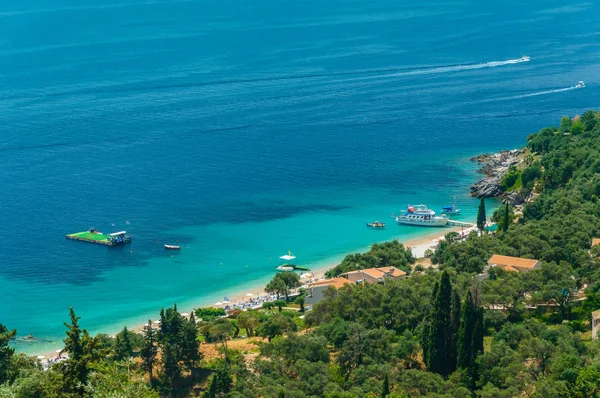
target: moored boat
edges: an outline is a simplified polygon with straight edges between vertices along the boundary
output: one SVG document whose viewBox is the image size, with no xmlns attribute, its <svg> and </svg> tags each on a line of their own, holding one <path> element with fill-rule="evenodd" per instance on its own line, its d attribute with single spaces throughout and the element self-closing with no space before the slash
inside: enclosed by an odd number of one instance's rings
<svg viewBox="0 0 600 398">
<path fill-rule="evenodd" d="M 284 265 L 280 266 L 279 266 L 275 269 L 279 272 L 287 272 L 294 271 L 294 268 L 290 266 Z"/>
<path fill-rule="evenodd" d="M 385 223 L 377 221 L 375 221 L 371 223 L 367 223 L 366 226 L 373 228 L 385 228 Z"/>
<path fill-rule="evenodd" d="M 428 209 L 426 205 L 420 204 L 422 205 L 408 206 L 407 211 L 396 217 L 396 222 L 400 224 L 409 225 L 433 227 L 443 227 L 447 225 L 449 220 L 448 216 L 437 216 L 435 211 Z"/>
<path fill-rule="evenodd" d="M 180 250 L 180 246 L 176 245 L 172 245 L 166 244 L 164 245 L 165 249 L 170 250 Z"/>
<path fill-rule="evenodd" d="M 290 262 L 296 258 L 296 257 L 291 254 L 291 250 L 286 255 L 278 257 L 283 260 L 284 260 L 284 263 L 276 268 L 277 272 L 298 271 L 310 271 L 310 268 L 297 265 L 297 264 L 292 263 Z"/>
<path fill-rule="evenodd" d="M 454 197 L 454 204 L 450 206 L 443 206 L 442 209 L 442 214 L 449 215 L 456 215 L 460 213 L 460 209 L 456 208 L 456 201 Z"/>
<path fill-rule="evenodd" d="M 296 265 L 297 264 L 288 264 L 296 271 L 310 271 L 310 268 Z"/>
</svg>

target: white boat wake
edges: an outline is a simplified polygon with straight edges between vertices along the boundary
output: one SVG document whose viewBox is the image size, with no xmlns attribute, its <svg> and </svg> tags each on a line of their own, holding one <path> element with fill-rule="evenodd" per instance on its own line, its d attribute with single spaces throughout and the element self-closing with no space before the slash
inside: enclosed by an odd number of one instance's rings
<svg viewBox="0 0 600 398">
<path fill-rule="evenodd" d="M 456 65 L 450 66 L 444 66 L 428 68 L 403 72 L 392 73 L 383 75 L 369 76 L 353 79 L 356 80 L 367 80 L 392 77 L 415 76 L 421 75 L 438 74 L 471 70 L 474 70 L 486 68 L 491 68 L 522 63 L 530 61 L 530 57 L 521 57 L 523 58 L 513 59 L 502 61 L 493 61 L 475 64 Z"/>
<path fill-rule="evenodd" d="M 518 99 L 533 97 L 552 94 L 557 93 L 565 92 L 575 90 L 582 88 L 582 87 L 573 86 L 559 89 L 548 90 L 537 92 L 519 95 L 505 97 L 495 98 L 486 99 L 479 102 L 489 102 L 502 101 Z"/>
</svg>

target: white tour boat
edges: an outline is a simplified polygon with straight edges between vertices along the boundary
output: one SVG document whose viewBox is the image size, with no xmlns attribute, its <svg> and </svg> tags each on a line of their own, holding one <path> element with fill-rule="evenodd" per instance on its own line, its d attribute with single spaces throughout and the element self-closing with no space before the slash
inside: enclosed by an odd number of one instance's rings
<svg viewBox="0 0 600 398">
<path fill-rule="evenodd" d="M 445 216 L 436 216 L 435 211 L 428 209 L 424 204 L 413 206 L 409 205 L 406 211 L 396 217 L 396 222 L 400 224 L 420 226 L 437 227 L 443 227 L 447 225 L 449 221 L 449 218 Z"/>
</svg>

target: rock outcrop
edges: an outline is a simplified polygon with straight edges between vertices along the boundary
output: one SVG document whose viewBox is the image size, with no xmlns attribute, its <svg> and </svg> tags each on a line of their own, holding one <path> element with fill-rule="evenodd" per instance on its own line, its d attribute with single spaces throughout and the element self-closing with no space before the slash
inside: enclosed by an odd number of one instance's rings
<svg viewBox="0 0 600 398">
<path fill-rule="evenodd" d="M 525 200 L 518 191 L 509 192 L 505 193 L 501 191 L 500 186 L 502 179 L 512 166 L 517 166 L 523 162 L 523 149 L 515 149 L 508 151 L 502 151 L 498 153 L 481 155 L 470 159 L 477 162 L 483 166 L 477 171 L 485 174 L 486 177 L 474 184 L 470 187 L 472 196 L 483 198 L 496 197 L 502 197 L 509 201 L 512 205 L 521 204 Z"/>
</svg>

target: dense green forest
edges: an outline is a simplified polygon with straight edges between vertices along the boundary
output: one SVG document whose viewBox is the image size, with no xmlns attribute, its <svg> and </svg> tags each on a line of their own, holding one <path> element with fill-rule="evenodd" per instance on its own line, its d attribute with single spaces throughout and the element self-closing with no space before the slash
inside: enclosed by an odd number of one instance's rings
<svg viewBox="0 0 600 398">
<path fill-rule="evenodd" d="M 531 199 L 521 211 L 503 204 L 491 217 L 502 226 L 496 233 L 472 233 L 465 241 L 455 240 L 452 232 L 430 255 L 431 267 L 424 270 L 398 241 L 374 246 L 368 253 L 349 256 L 328 274 L 332 277 L 348 270 L 391 265 L 408 271 L 410 278 L 371 285 L 348 285 L 337 290 L 328 287 L 325 299 L 303 314 L 304 290 L 295 298 L 288 293 L 299 285 L 297 278 L 276 276 L 266 288 L 281 298 L 259 310 L 232 313 L 227 318 L 221 309 L 199 309 L 189 317 L 183 317 L 175 307 L 162 310 L 158 329 L 150 320 L 141 335 L 125 329 L 114 338 L 104 335 L 92 337 L 79 326 L 80 320 L 72 310 L 66 329 L 65 345 L 71 358 L 44 370 L 37 359 L 14 353 L 9 344 L 16 332 L 0 324 L 0 396 L 5 397 L 303 397 L 351 398 L 356 397 L 573 397 L 600 397 L 600 342 L 591 340 L 591 312 L 600 308 L 600 247 L 591 247 L 592 237 L 600 237 L 600 113 L 588 111 L 579 118 L 562 118 L 559 128 L 546 128 L 527 138 L 528 157 L 526 167 L 511 171 L 510 186 Z M 527 273 L 483 269 L 493 253 L 539 259 L 542 267 Z M 488 278 L 477 277 L 484 271 Z"/>
</svg>

